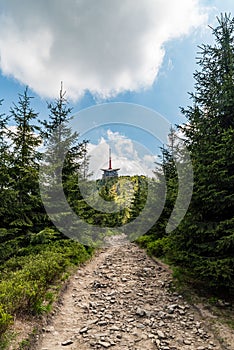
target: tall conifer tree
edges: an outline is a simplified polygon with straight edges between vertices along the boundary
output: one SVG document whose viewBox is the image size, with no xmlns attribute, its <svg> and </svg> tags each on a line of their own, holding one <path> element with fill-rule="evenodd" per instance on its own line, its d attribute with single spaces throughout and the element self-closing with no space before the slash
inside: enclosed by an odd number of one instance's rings
<svg viewBox="0 0 234 350">
<path fill-rule="evenodd" d="M 3 227 L 5 223 L 8 213 L 8 209 L 11 202 L 10 196 L 11 198 L 10 184 L 9 167 L 11 163 L 11 158 L 9 152 L 9 145 L 7 141 L 9 131 L 8 128 L 8 117 L 4 114 L 0 114 L 0 201 L 1 205 L 0 210 L 0 218 L 1 226 Z M 2 104 L 3 100 L 0 100 L 0 107 Z"/>
<path fill-rule="evenodd" d="M 72 109 L 66 99 L 62 84 L 61 85 L 59 96 L 55 101 L 48 104 L 49 114 L 49 119 L 42 122 L 43 130 L 41 134 L 46 148 L 44 156 L 45 166 L 43 171 L 45 179 L 43 181 L 47 185 L 43 186 L 48 200 L 48 206 L 61 221 L 66 217 L 66 213 L 63 213 L 64 208 L 61 199 L 64 193 L 69 204 L 74 209 L 80 196 L 78 183 L 79 175 L 81 176 L 80 168 L 87 151 L 87 141 L 80 141 L 79 133 L 76 130 L 74 133 L 69 124 L 71 117 Z"/>
<path fill-rule="evenodd" d="M 39 193 L 38 178 L 38 173 L 40 154 L 38 148 L 41 143 L 41 140 L 37 134 L 38 128 L 35 124 L 39 114 L 35 112 L 31 106 L 31 99 L 33 98 L 28 95 L 28 89 L 26 88 L 23 94 L 19 94 L 18 103 L 13 105 L 10 111 L 10 117 L 14 125 L 10 134 L 12 157 L 12 164 L 9 168 L 9 172 L 12 180 L 11 187 L 14 192 L 14 198 L 11 204 L 11 212 L 10 225 L 21 229 L 31 228 L 40 220 L 38 216 L 41 209 L 41 202 Z"/>
<path fill-rule="evenodd" d="M 234 284 L 234 259 L 233 255 L 234 247 L 234 154 L 233 150 L 234 132 L 234 19 L 225 14 L 218 19 L 218 27 L 212 30 L 215 40 L 215 45 L 201 45 L 198 61 L 200 69 L 195 72 L 195 92 L 191 94 L 193 106 L 181 110 L 189 122 L 182 128 L 187 138 L 187 145 L 191 153 L 194 173 L 194 192 L 190 209 L 184 221 L 172 238 L 174 242 L 173 252 L 175 260 L 185 267 L 189 267 L 199 278 L 207 281 L 211 286 L 232 288 Z"/>
</svg>

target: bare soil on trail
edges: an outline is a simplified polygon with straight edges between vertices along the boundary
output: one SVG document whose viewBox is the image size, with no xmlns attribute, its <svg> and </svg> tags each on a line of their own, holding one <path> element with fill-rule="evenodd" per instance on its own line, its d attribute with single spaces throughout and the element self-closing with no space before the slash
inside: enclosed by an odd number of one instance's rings
<svg viewBox="0 0 234 350">
<path fill-rule="evenodd" d="M 208 327 L 213 321 L 212 317 L 204 315 L 191 305 L 186 302 L 183 298 L 171 289 L 171 271 L 162 264 L 149 258 L 146 253 L 134 244 L 120 240 L 119 242 L 115 241 L 96 255 L 70 279 L 66 292 L 62 295 L 62 302 L 56 308 L 50 323 L 46 325 L 39 336 L 34 348 L 38 350 L 58 350 L 62 349 L 75 350 L 103 349 L 130 350 L 209 350 L 234 349 L 233 333 L 229 332 L 226 339 L 220 340 L 217 332 Z"/>
</svg>

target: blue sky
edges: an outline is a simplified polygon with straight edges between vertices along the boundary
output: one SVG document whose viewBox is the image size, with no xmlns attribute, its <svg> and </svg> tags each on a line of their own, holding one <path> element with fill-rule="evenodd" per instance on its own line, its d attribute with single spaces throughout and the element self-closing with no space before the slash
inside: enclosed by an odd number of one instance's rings
<svg viewBox="0 0 234 350">
<path fill-rule="evenodd" d="M 74 7 L 75 2 L 71 0 L 42 0 L 38 3 L 27 0 L 0 0 L 0 22 L 1 26 L 0 41 L 0 98 L 4 99 L 2 112 L 8 113 L 13 101 L 16 102 L 18 93 L 22 93 L 27 84 L 30 88 L 30 94 L 34 96 L 33 105 L 40 114 L 41 119 L 47 118 L 46 102 L 54 98 L 59 90 L 59 82 L 62 80 L 77 119 L 78 130 L 80 111 L 103 103 L 122 102 L 143 106 L 157 112 L 170 123 L 177 124 L 185 122 L 179 107 L 190 105 L 188 92 L 193 90 L 193 73 L 196 68 L 196 60 L 197 46 L 202 43 L 210 43 L 213 39 L 208 25 L 216 26 L 216 17 L 222 12 L 230 12 L 234 15 L 234 0 L 182 0 L 172 1 L 150 0 L 100 1 L 88 0 Z M 121 167 L 124 172 L 134 173 L 134 163 L 142 164 L 142 158 L 149 156 L 145 169 L 146 174 L 150 172 L 150 165 L 156 152 L 157 145 L 147 131 L 141 132 L 132 126 L 114 125 L 118 118 L 114 114 L 109 116 L 110 124 L 90 131 L 86 135 L 90 140 L 92 152 L 95 153 L 95 145 L 102 144 L 100 154 L 95 166 L 101 163 L 105 165 L 108 144 L 112 143 L 115 165 Z M 149 131 L 151 121 L 145 116 L 145 124 Z M 80 124 L 85 123 L 87 112 L 82 114 Z M 94 117 L 101 123 L 102 117 L 100 113 Z M 145 149 L 140 156 L 139 144 Z M 126 152 L 126 143 L 133 152 Z M 119 146 L 122 142 L 122 154 Z M 138 143 L 134 146 L 130 141 Z M 119 148 L 115 148 L 115 141 Z M 106 148 L 102 148 L 104 143 Z"/>
</svg>

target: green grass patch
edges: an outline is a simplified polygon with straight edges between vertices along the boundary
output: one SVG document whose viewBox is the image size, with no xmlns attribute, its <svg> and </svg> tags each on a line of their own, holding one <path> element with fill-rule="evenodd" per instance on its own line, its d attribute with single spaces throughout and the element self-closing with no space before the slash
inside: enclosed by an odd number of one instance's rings
<svg viewBox="0 0 234 350">
<path fill-rule="evenodd" d="M 92 249 L 87 249 L 78 242 L 67 239 L 63 239 L 53 240 L 54 236 L 50 230 L 49 235 L 53 238 L 48 240 L 44 237 L 32 237 L 35 239 L 29 245 L 18 250 L 17 255 L 9 259 L 1 266 L 0 273 L 0 343 L 3 339 L 5 333 L 13 321 L 14 315 L 25 314 L 40 314 L 50 311 L 56 295 L 59 291 L 55 287 L 68 277 L 71 268 L 85 262 L 92 255 Z M 55 288 L 51 288 L 54 284 Z"/>
</svg>

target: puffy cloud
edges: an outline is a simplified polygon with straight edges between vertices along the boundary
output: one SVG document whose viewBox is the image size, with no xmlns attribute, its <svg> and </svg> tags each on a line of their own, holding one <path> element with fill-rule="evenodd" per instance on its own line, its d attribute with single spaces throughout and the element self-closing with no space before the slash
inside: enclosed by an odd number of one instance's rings
<svg viewBox="0 0 234 350">
<path fill-rule="evenodd" d="M 1 0 L 0 25 L 0 53 L 1 57 L 0 66 L 3 74 L 12 76 L 21 82 L 28 85 L 42 96 L 51 97 L 57 96 L 60 81 L 64 81 L 69 97 L 76 100 L 87 90 L 103 98 L 113 95 L 126 90 L 135 90 L 151 86 L 155 80 L 164 56 L 164 43 L 171 39 L 188 34 L 190 30 L 201 25 L 207 19 L 199 4 L 199 0 L 110 0 L 43 0 L 38 1 L 24 0 Z"/>
<path fill-rule="evenodd" d="M 101 170 L 103 168 L 108 168 L 108 161 L 109 147 L 111 147 L 112 159 L 112 168 L 120 168 L 119 175 L 145 175 L 150 177 L 154 176 L 152 171 L 155 167 L 154 164 L 156 157 L 150 153 L 147 149 L 139 144 L 128 138 L 118 132 L 114 132 L 110 130 L 107 130 L 106 134 L 100 139 L 98 145 L 92 144 L 93 143 L 88 144 L 88 153 L 90 157 L 90 172 L 92 172 L 94 178 L 101 178 L 102 173 Z"/>
</svg>

